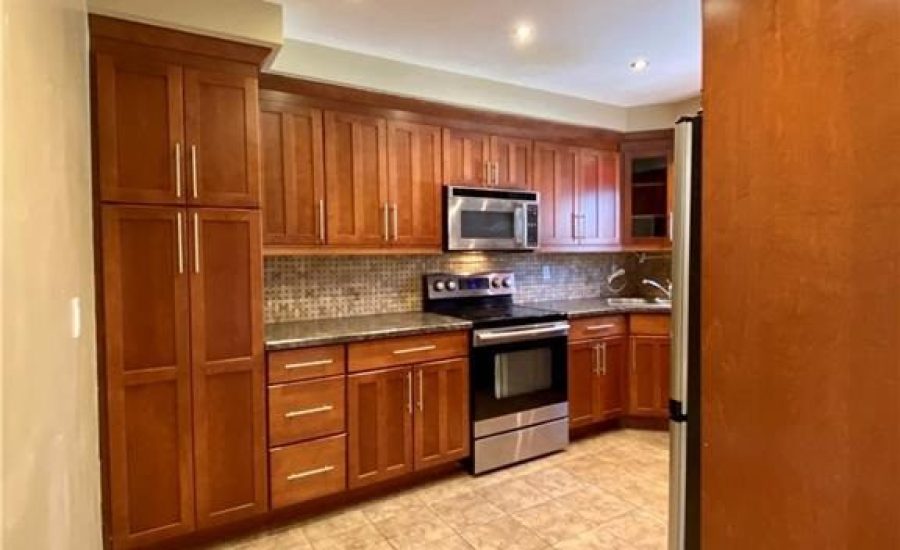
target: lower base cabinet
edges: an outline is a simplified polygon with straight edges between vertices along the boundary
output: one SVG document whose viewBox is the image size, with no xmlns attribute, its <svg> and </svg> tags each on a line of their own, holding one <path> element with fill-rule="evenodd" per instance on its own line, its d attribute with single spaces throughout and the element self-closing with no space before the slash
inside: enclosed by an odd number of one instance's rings
<svg viewBox="0 0 900 550">
<path fill-rule="evenodd" d="M 346 434 L 338 435 L 298 444 L 270 449 L 270 474 L 271 504 L 273 508 L 283 507 L 343 491 L 346 485 L 345 457 L 346 453 Z"/>
<path fill-rule="evenodd" d="M 627 336 L 612 336 L 604 338 L 579 342 L 569 345 L 569 399 L 570 427 L 578 427 L 622 416 L 626 410 L 626 382 Z"/>
<path fill-rule="evenodd" d="M 668 416 L 670 361 L 670 338 L 666 336 L 640 336 L 630 336 L 629 365 L 629 402 L 628 415 L 633 416 L 663 418 Z"/>
</svg>

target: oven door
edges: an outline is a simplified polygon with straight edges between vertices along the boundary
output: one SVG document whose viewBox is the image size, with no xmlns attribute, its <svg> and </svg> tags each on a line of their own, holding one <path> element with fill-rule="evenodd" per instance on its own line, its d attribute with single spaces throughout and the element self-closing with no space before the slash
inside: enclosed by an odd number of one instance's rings
<svg viewBox="0 0 900 550">
<path fill-rule="evenodd" d="M 476 346 L 472 349 L 470 374 L 472 399 L 473 438 L 478 438 L 568 417 L 567 388 L 567 337 L 554 335 L 531 340 Z"/>
<path fill-rule="evenodd" d="M 505 192 L 460 188 L 447 188 L 447 200 L 446 243 L 447 250 L 529 250 L 537 246 L 536 237 L 530 234 L 536 231 L 537 205 L 531 192 Z M 529 225 L 531 220 L 535 226 L 533 230 Z"/>
</svg>

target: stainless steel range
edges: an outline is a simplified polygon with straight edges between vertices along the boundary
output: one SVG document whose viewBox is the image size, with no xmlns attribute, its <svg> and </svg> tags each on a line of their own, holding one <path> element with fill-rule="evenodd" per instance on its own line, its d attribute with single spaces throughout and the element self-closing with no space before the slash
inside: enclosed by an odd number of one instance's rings
<svg viewBox="0 0 900 550">
<path fill-rule="evenodd" d="M 567 360 L 567 338 L 569 327 L 564 314 L 512 304 L 516 277 L 508 271 L 465 275 L 433 274 L 425 276 L 424 310 L 465 319 L 473 323 L 470 357 L 472 472 L 478 474 L 563 449 L 568 445 Z"/>
</svg>

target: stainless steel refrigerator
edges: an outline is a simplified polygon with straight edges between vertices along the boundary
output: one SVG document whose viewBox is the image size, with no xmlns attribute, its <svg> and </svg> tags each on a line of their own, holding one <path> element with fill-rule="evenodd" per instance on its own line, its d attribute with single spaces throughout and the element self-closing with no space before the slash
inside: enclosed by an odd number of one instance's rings
<svg viewBox="0 0 900 550">
<path fill-rule="evenodd" d="M 701 228 L 701 189 L 702 115 L 681 118 L 675 126 L 675 180 L 673 206 L 673 229 L 672 280 L 673 284 L 670 404 L 670 477 L 669 550 L 695 549 L 700 547 L 700 485 L 701 479 L 700 382 L 701 378 L 700 347 Z"/>
</svg>

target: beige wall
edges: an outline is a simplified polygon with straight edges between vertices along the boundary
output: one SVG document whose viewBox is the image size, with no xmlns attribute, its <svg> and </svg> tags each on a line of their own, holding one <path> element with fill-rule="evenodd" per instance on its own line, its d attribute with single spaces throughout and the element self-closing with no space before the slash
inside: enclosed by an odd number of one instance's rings
<svg viewBox="0 0 900 550">
<path fill-rule="evenodd" d="M 700 96 L 673 103 L 635 107 L 629 109 L 627 115 L 627 126 L 629 131 L 641 131 L 672 127 L 679 118 L 686 115 L 695 115 L 701 108 Z"/>
<path fill-rule="evenodd" d="M 100 472 L 98 449 L 97 384 L 95 340 L 90 187 L 90 157 L 86 22 L 84 0 L 3 0 L 3 85 L 2 118 L 3 133 L 2 258 L 2 413 L 3 417 L 2 456 L 3 543 L 6 549 L 92 549 L 101 547 Z M 78 340 L 71 336 L 70 299 L 80 296 L 82 333 Z"/>
</svg>

